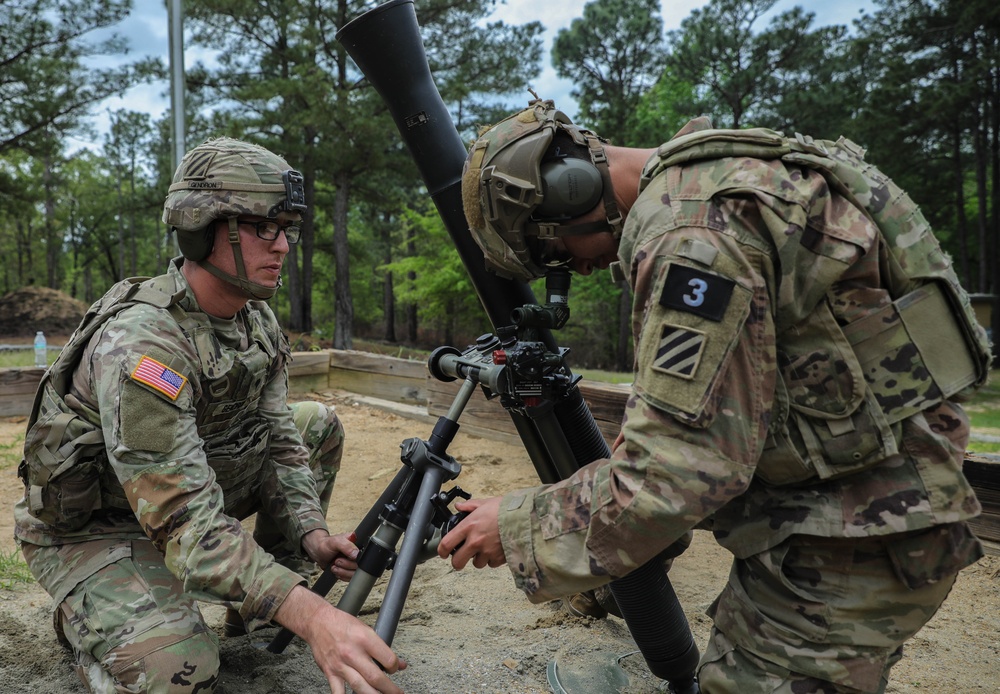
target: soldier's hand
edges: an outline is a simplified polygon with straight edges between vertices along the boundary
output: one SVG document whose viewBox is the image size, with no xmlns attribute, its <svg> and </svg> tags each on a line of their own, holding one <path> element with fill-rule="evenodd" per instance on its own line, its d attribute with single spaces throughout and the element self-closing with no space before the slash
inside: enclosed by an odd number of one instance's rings
<svg viewBox="0 0 1000 694">
<path fill-rule="evenodd" d="M 620 432 L 616 438 L 611 447 L 611 451 L 614 452 L 618 447 L 624 443 L 624 432 Z"/>
<path fill-rule="evenodd" d="M 354 617 L 334 607 L 322 597 L 300 585 L 293 589 L 275 614 L 276 620 L 303 638 L 310 646 L 314 658 L 328 680 L 332 694 L 344 694 L 348 685 L 355 694 L 402 694 L 402 690 L 387 676 L 407 668 L 406 662 L 398 657 L 373 629 Z"/>
<path fill-rule="evenodd" d="M 346 533 L 335 535 L 331 535 L 324 530 L 318 529 L 308 533 L 303 537 L 302 546 L 307 555 L 323 569 L 329 569 L 339 580 L 348 581 L 352 578 L 357 568 L 358 549 L 354 543 L 354 533 Z"/>
<path fill-rule="evenodd" d="M 504 565 L 506 560 L 499 532 L 498 518 L 501 496 L 485 499 L 474 499 L 456 502 L 456 510 L 471 512 L 461 522 L 442 539 L 438 546 L 438 554 L 442 559 L 452 555 L 452 565 L 457 570 L 462 570 L 471 559 L 475 568 L 483 568 L 487 566 L 494 568 Z"/>
</svg>

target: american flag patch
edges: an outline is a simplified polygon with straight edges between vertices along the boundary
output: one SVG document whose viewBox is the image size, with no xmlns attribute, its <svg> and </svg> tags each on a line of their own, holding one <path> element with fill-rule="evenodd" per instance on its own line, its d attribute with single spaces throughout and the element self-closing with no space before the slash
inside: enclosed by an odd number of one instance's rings
<svg viewBox="0 0 1000 694">
<path fill-rule="evenodd" d="M 187 379 L 179 373 L 171 369 L 165 365 L 149 357 L 144 354 L 131 375 L 132 379 L 145 384 L 163 393 L 172 399 L 176 400 Z"/>
<path fill-rule="evenodd" d="M 662 328 L 659 342 L 652 367 L 653 369 L 686 379 L 693 379 L 702 356 L 706 339 L 705 333 L 688 328 L 668 324 L 664 324 Z"/>
</svg>

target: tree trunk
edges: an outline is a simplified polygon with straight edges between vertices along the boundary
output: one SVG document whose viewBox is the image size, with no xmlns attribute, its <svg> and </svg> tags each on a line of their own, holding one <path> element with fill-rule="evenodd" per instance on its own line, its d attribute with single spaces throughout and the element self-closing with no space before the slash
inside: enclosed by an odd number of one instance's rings
<svg viewBox="0 0 1000 694">
<path fill-rule="evenodd" d="M 1000 66 L 994 62 L 990 81 L 991 85 L 989 100 L 992 111 L 992 140 L 991 157 L 992 179 L 991 222 L 992 250 L 990 254 L 992 261 L 989 290 L 994 295 L 993 308 L 991 315 L 991 327 L 993 339 L 993 359 L 1000 359 Z M 993 54 L 997 57 L 995 44 Z"/>
<path fill-rule="evenodd" d="M 298 258 L 298 245 L 290 247 L 289 252 L 285 258 L 284 267 L 287 271 L 288 283 L 286 290 L 289 301 L 289 316 L 287 329 L 292 332 L 305 332 L 301 296 L 301 281 Z M 302 239 L 306 237 L 307 229 L 311 230 L 311 221 L 303 220 L 302 231 Z"/>
<path fill-rule="evenodd" d="M 334 349 L 352 349 L 353 306 L 350 283 L 350 264 L 347 223 L 347 211 L 349 196 L 350 177 L 346 174 L 340 173 L 333 178 L 336 188 L 333 215 L 333 242 L 335 261 L 335 322 Z"/>
<path fill-rule="evenodd" d="M 417 343 L 418 331 L 418 321 L 417 306 L 411 303 L 406 306 L 407 332 L 407 340 L 409 344 L 414 345 Z M 408 232 L 407 255 L 412 256 L 416 254 L 415 244 L 413 240 L 414 234 L 412 230 Z M 415 272 L 411 271 L 407 273 L 407 280 L 412 283 L 416 281 L 416 276 Z"/>
<path fill-rule="evenodd" d="M 384 326 L 383 339 L 388 342 L 396 343 L 397 339 L 395 329 L 395 306 L 393 280 L 393 276 L 391 271 L 385 269 L 383 283 L 383 302 Z M 388 264 L 392 262 L 391 220 L 392 216 L 389 212 L 384 214 L 381 230 L 381 239 L 383 247 L 383 264 Z"/>
<path fill-rule="evenodd" d="M 971 286 L 967 220 L 964 207 L 964 181 L 963 162 L 961 154 L 962 148 L 962 130 L 960 124 L 952 121 L 952 155 L 954 167 L 954 175 L 956 214 L 956 229 L 959 257 L 959 272 L 962 282 L 967 286 Z"/>
<path fill-rule="evenodd" d="M 57 278 L 58 259 L 61 252 L 61 244 L 56 228 L 52 162 L 51 157 L 46 157 L 44 167 L 44 186 L 45 200 L 44 205 L 47 272 L 46 286 L 53 289 L 58 289 Z"/>
<path fill-rule="evenodd" d="M 130 270 L 128 275 L 133 276 L 138 275 L 138 263 L 137 242 L 136 221 L 135 217 L 136 203 L 135 176 L 136 158 L 134 145 L 130 150 L 131 155 L 130 159 L 129 180 L 130 188 L 129 207 Z"/>
<path fill-rule="evenodd" d="M 989 256 L 989 228 L 988 221 L 987 164 L 989 155 L 987 148 L 988 139 L 986 131 L 987 125 L 984 121 L 985 102 L 980 112 L 980 121 L 977 125 L 975 137 L 975 169 L 977 196 L 979 243 L 979 267 L 978 292 L 988 293 L 990 269 L 992 264 Z"/>
<path fill-rule="evenodd" d="M 17 282 L 21 284 L 34 285 L 35 281 L 33 276 L 25 277 L 26 271 L 30 272 L 32 265 L 31 259 L 30 228 L 30 222 L 26 231 L 25 227 L 25 223 L 20 217 L 15 217 L 16 241 L 17 255 Z"/>
<path fill-rule="evenodd" d="M 312 333 L 314 326 L 312 320 L 312 304 L 313 262 L 315 243 L 315 228 L 314 215 L 308 209 L 303 216 L 303 233 L 297 246 L 301 256 L 301 271 L 298 295 L 300 311 L 300 332 Z M 310 170 L 308 175 L 304 174 L 304 193 L 306 201 L 313 206 L 315 199 L 315 170 L 307 161 L 307 165 Z M 346 202 L 343 220 L 345 245 L 346 248 Z M 348 289 L 348 300 L 350 298 Z"/>
</svg>

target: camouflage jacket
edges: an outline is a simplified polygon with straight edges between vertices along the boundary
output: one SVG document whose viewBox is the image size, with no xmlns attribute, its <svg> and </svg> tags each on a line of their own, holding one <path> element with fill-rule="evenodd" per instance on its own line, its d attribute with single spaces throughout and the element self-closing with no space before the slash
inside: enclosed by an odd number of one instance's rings
<svg viewBox="0 0 1000 694">
<path fill-rule="evenodd" d="M 75 414 L 103 432 L 100 507 L 81 527 L 69 529 L 50 526 L 29 513 L 25 498 L 15 506 L 15 534 L 19 541 L 41 545 L 56 545 L 96 539 L 148 537 L 164 555 L 168 567 L 196 599 L 211 602 L 250 602 L 243 612 L 269 618 L 302 577 L 276 563 L 238 522 L 265 502 L 284 535 L 298 541 L 306 532 L 326 526 L 304 447 L 287 404 L 287 361 L 291 353 L 268 305 L 253 300 L 230 321 L 218 321 L 201 312 L 177 262 L 171 264 L 167 275 L 149 281 L 171 290 L 179 311 L 143 303 L 132 304 L 105 322 L 86 345 L 65 398 L 49 397 L 56 407 Z M 122 293 L 127 281 L 111 289 L 95 308 Z M 143 369 L 151 359 L 168 368 L 151 373 Z M 74 567 L 54 567 L 72 583 Z M 248 439 L 256 439 L 260 452 L 243 450 Z M 261 460 L 252 470 L 242 464 L 253 454 Z M 243 400 L 251 390 L 259 395 L 249 406 Z M 240 357 L 249 353 L 257 356 L 248 362 Z"/>
<path fill-rule="evenodd" d="M 634 294 L 635 378 L 623 421 L 624 440 L 609 460 L 595 461 L 560 483 L 505 495 L 498 522 L 507 561 L 519 587 L 536 603 L 595 587 L 646 563 L 694 527 L 711 527 L 720 543 L 741 559 L 775 545 L 794 533 L 835 538 L 879 536 L 972 518 L 981 508 L 961 469 L 970 423 L 959 405 L 946 399 L 888 418 L 865 381 L 873 374 L 890 384 L 918 377 L 907 359 L 880 357 L 862 365 L 840 327 L 894 305 L 885 285 L 885 260 L 874 221 L 816 172 L 778 160 L 731 156 L 664 167 L 656 154 L 647 165 L 620 244 L 619 258 Z M 706 126 L 699 118 L 680 132 L 677 138 Z"/>
</svg>

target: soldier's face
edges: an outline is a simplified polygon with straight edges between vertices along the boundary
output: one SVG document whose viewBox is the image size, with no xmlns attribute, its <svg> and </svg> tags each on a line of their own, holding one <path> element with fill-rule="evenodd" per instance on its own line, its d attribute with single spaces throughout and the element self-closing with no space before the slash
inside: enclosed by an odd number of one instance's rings
<svg viewBox="0 0 1000 694">
<path fill-rule="evenodd" d="M 264 221 L 264 217 L 244 216 L 237 219 L 241 252 L 246 273 L 248 280 L 269 287 L 277 286 L 285 257 L 289 250 L 289 245 L 284 232 L 278 234 L 275 238 L 270 240 L 259 237 L 255 223 Z M 228 274 L 237 275 L 236 263 L 228 236 L 228 223 L 224 222 L 217 226 L 215 243 L 209 261 Z M 276 220 L 281 227 L 298 222 L 300 218 L 297 214 L 281 212 Z"/>
<path fill-rule="evenodd" d="M 545 241 L 552 246 L 551 252 L 553 256 L 567 256 L 571 258 L 567 264 L 569 268 L 581 275 L 590 275 L 594 268 L 603 269 L 608 267 L 610 263 L 617 260 L 617 243 L 610 231 L 578 235 L 569 235 Z"/>
</svg>

